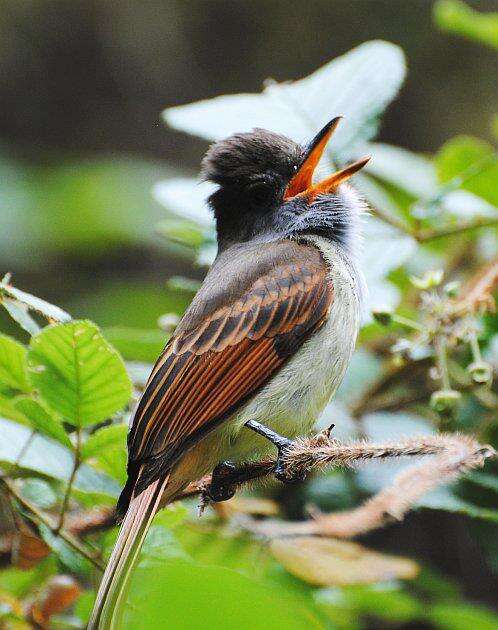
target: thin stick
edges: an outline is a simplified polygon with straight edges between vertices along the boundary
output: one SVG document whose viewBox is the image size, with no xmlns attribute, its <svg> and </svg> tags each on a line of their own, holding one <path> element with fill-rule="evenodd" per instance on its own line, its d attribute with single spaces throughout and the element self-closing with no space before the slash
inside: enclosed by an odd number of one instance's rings
<svg viewBox="0 0 498 630">
<path fill-rule="evenodd" d="M 71 534 L 65 530 L 61 529 L 54 525 L 52 518 L 29 501 L 23 497 L 16 487 L 14 483 L 5 477 L 0 477 L 1 481 L 11 496 L 15 498 L 18 503 L 38 522 L 43 524 L 50 529 L 50 531 L 58 536 L 74 549 L 88 560 L 97 568 L 103 571 L 105 566 L 90 552 Z"/>
<path fill-rule="evenodd" d="M 80 455 L 81 445 L 81 430 L 79 427 L 76 434 L 76 443 L 74 453 L 74 461 L 63 499 L 60 513 L 58 525 L 54 533 L 56 533 L 63 528 L 65 516 L 68 506 L 73 484 L 78 470 L 81 463 Z"/>
<path fill-rule="evenodd" d="M 469 222 L 464 222 L 458 225 L 452 226 L 445 228 L 420 230 L 413 234 L 417 241 L 422 243 L 434 240 L 440 238 L 455 235 L 467 231 L 475 230 L 480 228 L 491 227 L 498 225 L 498 218 L 490 218 L 486 219 L 479 219 Z"/>
<path fill-rule="evenodd" d="M 298 442 L 287 465 L 301 467 L 348 466 L 371 459 L 434 455 L 433 459 L 418 465 L 412 466 L 400 473 L 389 486 L 353 510 L 328 514 L 315 513 L 310 521 L 299 522 L 268 521 L 260 522 L 249 521 L 242 525 L 252 532 L 269 537 L 294 535 L 317 535 L 348 538 L 362 534 L 403 518 L 415 501 L 439 485 L 453 480 L 466 471 L 482 466 L 486 458 L 497 455 L 491 447 L 481 445 L 472 437 L 456 434 L 442 434 L 378 445 L 358 442 L 349 444 L 324 442 L 322 446 L 313 444 L 312 440 Z"/>
</svg>

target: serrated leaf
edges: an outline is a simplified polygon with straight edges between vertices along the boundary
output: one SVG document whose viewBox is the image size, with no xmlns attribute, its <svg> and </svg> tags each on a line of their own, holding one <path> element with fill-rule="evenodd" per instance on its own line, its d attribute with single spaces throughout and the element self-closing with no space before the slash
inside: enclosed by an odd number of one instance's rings
<svg viewBox="0 0 498 630">
<path fill-rule="evenodd" d="M 40 402 L 28 397 L 18 397 L 13 404 L 18 411 L 23 414 L 33 428 L 50 438 L 54 439 L 72 450 L 72 445 L 70 440 L 63 427 L 60 419 L 46 408 Z"/>
<path fill-rule="evenodd" d="M 62 309 L 26 292 L 20 290 L 4 282 L 0 283 L 0 294 L 3 294 L 25 305 L 29 308 L 37 312 L 45 317 L 50 321 L 61 322 L 66 322 L 71 320 L 71 316 Z"/>
<path fill-rule="evenodd" d="M 0 394 L 0 417 L 2 417 L 10 419 L 25 425 L 29 424 L 27 419 L 15 406 L 16 397 L 10 397 Z"/>
<path fill-rule="evenodd" d="M 84 444 L 81 450 L 81 458 L 84 460 L 97 456 L 108 449 L 126 448 L 126 438 L 128 431 L 128 426 L 124 424 L 117 424 L 101 428 L 90 436 Z"/>
<path fill-rule="evenodd" d="M 301 142 L 307 141 L 333 117 L 344 113 L 346 118 L 334 136 L 332 151 L 336 156 L 353 151 L 355 145 L 370 139 L 376 133 L 378 117 L 397 94 L 405 75 L 405 63 L 403 53 L 399 47 L 384 41 L 370 41 L 331 61 L 306 78 L 291 83 L 273 84 L 265 88 L 261 94 L 241 94 L 224 96 L 166 110 L 163 115 L 170 126 L 210 140 L 220 139 L 235 132 L 248 131 L 256 127 L 262 127 L 287 136 Z"/>
<path fill-rule="evenodd" d="M 417 576 L 418 568 L 416 563 L 406 558 L 391 556 L 372 551 L 358 544 L 347 541 L 305 536 L 272 540 L 270 544 L 270 551 L 274 556 L 290 573 L 315 586 L 331 586 L 369 583 L 394 579 L 411 579 Z"/>
<path fill-rule="evenodd" d="M 116 350 L 109 345 L 96 325 L 88 321 L 75 321 L 71 323 L 48 327 L 31 339 L 28 360 L 31 380 L 38 389 L 41 396 L 48 405 L 62 415 L 65 420 L 71 424 L 82 427 L 97 423 L 109 417 L 126 405 L 131 395 L 131 383 L 122 360 Z"/>
<path fill-rule="evenodd" d="M 62 481 L 66 483 L 73 468 L 74 457 L 71 451 L 54 441 L 39 435 L 35 435 L 27 448 L 25 446 L 31 434 L 30 428 L 0 417 L 0 461 L 9 464 L 16 464 L 21 452 L 24 451 L 20 464 L 22 468 Z M 119 484 L 108 476 L 98 472 L 84 463 L 78 470 L 74 483 L 75 488 L 84 492 L 104 494 L 113 497 L 117 497 L 121 489 Z"/>
<path fill-rule="evenodd" d="M 14 390 L 25 392 L 29 392 L 32 388 L 29 382 L 27 370 L 27 360 L 26 362 L 27 352 L 25 346 L 8 336 L 0 333 L 0 383 Z"/>
</svg>

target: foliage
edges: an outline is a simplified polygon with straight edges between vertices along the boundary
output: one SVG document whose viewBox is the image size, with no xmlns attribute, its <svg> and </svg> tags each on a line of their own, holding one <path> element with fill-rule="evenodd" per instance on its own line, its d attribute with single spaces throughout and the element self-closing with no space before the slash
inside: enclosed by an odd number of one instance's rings
<svg viewBox="0 0 498 630">
<path fill-rule="evenodd" d="M 87 165 L 81 199 L 50 204 L 61 170 L 43 181 L 43 191 L 26 176 L 45 221 L 53 211 L 59 219 L 38 239 L 39 254 L 54 247 L 96 250 L 102 246 L 122 247 L 137 235 L 142 246 L 158 247 L 149 224 L 161 218 L 158 231 L 177 258 L 188 264 L 189 278 L 177 278 L 159 288 L 132 279 L 125 285 L 92 286 L 87 310 L 102 327 L 88 320 L 73 320 L 67 312 L 17 288 L 7 276 L 0 284 L 0 303 L 14 323 L 0 337 L 0 485 L 1 547 L 6 566 L 0 572 L 0 625 L 24 628 L 27 620 L 40 619 L 57 627 L 85 627 L 102 559 L 107 557 L 115 537 L 110 508 L 125 478 L 127 421 L 134 402 L 176 319 L 189 301 L 214 251 L 213 223 L 203 200 L 210 187 L 186 176 L 156 183 L 153 196 L 168 210 L 160 218 L 141 187 L 157 178 L 150 166 L 125 183 L 135 191 L 128 197 L 121 187 L 129 172 L 120 164 Z M 335 423 L 334 435 L 341 439 L 360 436 L 378 440 L 431 434 L 442 428 L 468 433 L 497 446 L 497 392 L 492 380 L 498 368 L 498 320 L 492 309 L 497 282 L 496 254 L 498 234 L 497 155 L 491 140 L 460 136 L 448 140 L 434 156 L 420 156 L 403 148 L 374 142 L 381 116 L 402 85 L 406 70 L 403 52 L 392 43 L 369 41 L 294 83 L 268 83 L 262 93 L 225 96 L 167 110 L 163 118 L 175 128 L 208 140 L 261 125 L 303 141 L 337 113 L 347 116 L 328 152 L 324 169 L 369 152 L 373 157 L 367 171 L 354 181 L 371 205 L 361 263 L 371 292 L 357 352 L 343 386 L 320 420 L 319 428 Z M 126 627 L 230 627 L 353 628 L 424 623 L 436 628 L 493 627 L 498 621 L 490 611 L 465 601 L 457 586 L 422 562 L 337 539 L 278 539 L 269 544 L 242 531 L 249 516 L 305 517 L 305 502 L 327 512 L 351 507 L 382 488 L 397 470 L 397 464 L 354 471 L 333 470 L 280 497 L 275 487 L 256 490 L 267 502 L 242 497 L 198 521 L 192 502 L 171 506 L 156 517 L 130 588 L 128 605 L 117 611 Z M 470 531 L 495 532 L 473 540 L 491 571 L 498 568 L 496 536 L 496 466 L 490 464 L 484 472 L 473 472 L 464 482 L 430 493 L 417 506 L 424 518 L 431 512 L 467 515 Z M 438 2 L 435 8 L 438 25 L 494 45 L 494 16 L 478 16 L 457 2 Z M 138 204 L 150 204 L 144 219 L 134 215 Z M 53 579 L 70 573 L 68 582 Z"/>
</svg>

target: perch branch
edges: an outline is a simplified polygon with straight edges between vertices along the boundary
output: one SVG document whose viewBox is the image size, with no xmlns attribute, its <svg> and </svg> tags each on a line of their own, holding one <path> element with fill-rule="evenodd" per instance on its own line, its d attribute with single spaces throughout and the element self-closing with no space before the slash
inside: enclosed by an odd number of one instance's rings
<svg viewBox="0 0 498 630">
<path fill-rule="evenodd" d="M 243 526 L 254 533 L 271 537 L 290 535 L 319 535 L 349 538 L 383 526 L 395 520 L 401 520 L 411 507 L 420 497 L 440 484 L 450 482 L 468 470 L 482 466 L 486 459 L 495 455 L 495 451 L 489 446 L 483 446 L 470 436 L 455 434 L 443 434 L 380 444 L 370 443 L 361 440 L 348 443 L 342 443 L 329 437 L 325 432 L 309 438 L 299 438 L 282 455 L 284 466 L 288 474 L 308 474 L 314 470 L 335 467 L 350 467 L 375 459 L 383 460 L 410 456 L 434 456 L 430 460 L 410 467 L 398 475 L 390 486 L 382 490 L 356 509 L 327 515 L 315 514 L 312 519 L 304 522 L 264 521 L 260 522 L 248 521 Z M 113 524 L 113 511 L 109 508 L 103 508 L 100 512 L 94 510 L 85 522 L 80 516 L 68 517 L 68 524 L 72 533 L 84 534 Z M 234 485 L 238 487 L 272 474 L 276 463 L 273 459 L 242 466 Z M 211 475 L 192 483 L 174 500 L 189 498 L 206 492 L 211 481 Z"/>
<path fill-rule="evenodd" d="M 389 486 L 353 510 L 328 514 L 315 513 L 310 520 L 303 522 L 266 521 L 261 523 L 251 522 L 246 526 L 253 532 L 270 537 L 292 535 L 317 535 L 348 538 L 379 528 L 393 521 L 400 521 L 415 502 L 426 493 L 441 484 L 450 482 L 466 471 L 483 465 L 486 459 L 495 455 L 495 451 L 489 446 L 483 446 L 471 437 L 458 434 L 440 434 L 440 435 L 383 444 L 371 444 L 363 442 L 341 444 L 332 440 L 322 443 L 311 440 L 299 440 L 293 449 L 287 453 L 287 464 L 292 469 L 309 471 L 316 467 L 338 466 L 347 467 L 373 459 L 388 459 L 409 456 L 420 456 L 435 455 L 433 459 L 410 467 L 399 474 Z"/>
</svg>

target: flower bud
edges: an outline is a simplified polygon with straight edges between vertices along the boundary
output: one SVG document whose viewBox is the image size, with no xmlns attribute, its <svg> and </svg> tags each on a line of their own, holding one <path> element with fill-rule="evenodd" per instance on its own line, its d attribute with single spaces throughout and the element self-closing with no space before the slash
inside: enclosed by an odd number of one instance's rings
<svg viewBox="0 0 498 630">
<path fill-rule="evenodd" d="M 451 298 L 455 298 L 458 296 L 461 284 L 461 283 L 457 281 L 453 281 L 448 283 L 444 286 L 444 291 L 447 296 Z"/>
<path fill-rule="evenodd" d="M 425 290 L 439 286 L 442 282 L 444 273 L 443 270 L 433 270 L 425 273 L 422 278 L 415 276 L 410 276 L 410 282 L 416 287 L 420 289 Z"/>
<path fill-rule="evenodd" d="M 386 308 L 378 309 L 372 311 L 373 319 L 383 326 L 389 326 L 392 322 L 392 311 Z"/>
<path fill-rule="evenodd" d="M 460 402 L 462 396 L 460 392 L 455 390 L 447 389 L 445 390 L 440 390 L 433 392 L 430 401 L 430 406 L 438 413 L 443 415 L 450 414 L 456 410 Z"/>
<path fill-rule="evenodd" d="M 491 384 L 493 377 L 493 370 L 492 366 L 488 363 L 483 361 L 476 361 L 468 366 L 467 370 L 470 374 L 474 382 L 480 384 Z"/>
</svg>

